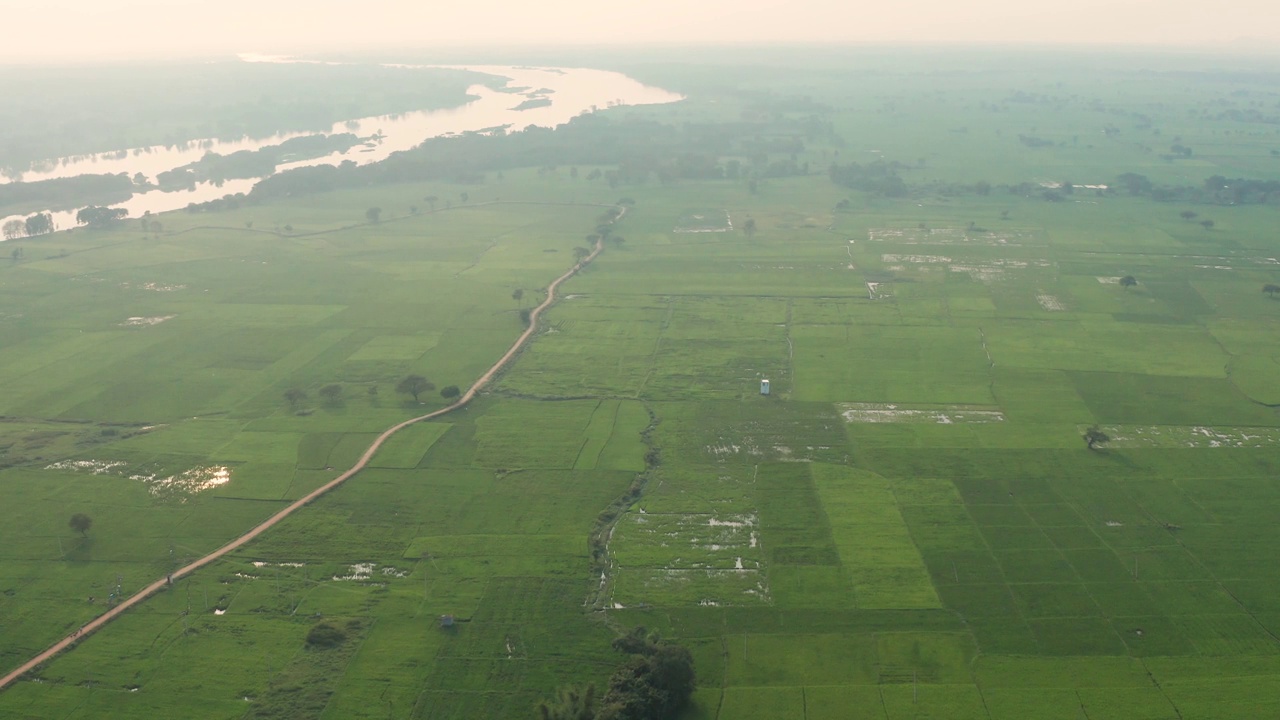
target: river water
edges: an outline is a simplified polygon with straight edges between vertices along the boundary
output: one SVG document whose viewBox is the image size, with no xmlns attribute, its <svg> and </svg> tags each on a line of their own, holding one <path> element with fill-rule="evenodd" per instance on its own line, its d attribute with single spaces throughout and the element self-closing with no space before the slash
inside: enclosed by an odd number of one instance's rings
<svg viewBox="0 0 1280 720">
<path fill-rule="evenodd" d="M 322 157 L 277 166 L 277 172 L 299 167 L 325 164 L 336 165 L 347 160 L 364 165 L 384 160 L 394 152 L 411 149 L 429 138 L 506 126 L 509 131 L 518 131 L 530 126 L 554 127 L 584 113 L 609 107 L 672 103 L 682 100 L 683 96 L 641 83 L 617 72 L 578 68 L 538 68 L 518 66 L 434 66 L 474 71 L 507 79 L 506 92 L 481 85 L 471 86 L 466 93 L 477 98 L 455 108 L 351 119 L 335 123 L 329 133 L 353 133 L 360 137 L 380 135 L 379 141 Z M 317 133 L 286 133 L 269 138 L 228 141 L 194 140 L 179 146 L 156 146 L 50 160 L 23 174 L 20 180 L 29 182 L 89 174 L 141 173 L 153 181 L 158 174 L 196 161 L 209 152 L 226 154 L 276 145 L 289 138 Z M 115 206 L 126 209 L 131 217 L 180 209 L 191 203 L 207 202 L 230 194 L 249 192 L 260 178 L 198 184 L 192 189 L 170 192 L 155 190 L 134 195 L 129 201 Z M 56 229 L 75 227 L 75 211 L 52 213 Z M 242 60 L 258 62 L 291 62 L 286 58 L 263 56 L 242 56 Z M 514 108 L 528 100 L 542 98 L 551 104 L 520 110 Z M 0 224 L 20 216 L 0 218 Z M 396 66 L 411 70 L 421 66 Z M 0 178 L 1 184 L 11 179 Z"/>
</svg>

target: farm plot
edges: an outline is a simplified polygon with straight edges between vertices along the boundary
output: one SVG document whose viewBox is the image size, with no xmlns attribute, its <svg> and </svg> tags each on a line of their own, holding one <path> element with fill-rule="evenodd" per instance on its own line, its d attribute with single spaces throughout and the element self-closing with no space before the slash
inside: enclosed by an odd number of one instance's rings
<svg viewBox="0 0 1280 720">
<path fill-rule="evenodd" d="M 984 351 L 982 337 L 976 329 L 932 326 L 895 327 L 887 326 L 801 326 L 793 329 L 792 335 L 795 345 L 796 398 L 801 400 L 891 403 L 949 403 L 991 405 L 990 361 Z"/>
<path fill-rule="evenodd" d="M 693 210 L 685 213 L 677 221 L 672 232 L 685 234 L 696 233 L 725 233 L 733 230 L 733 224 L 728 212 L 724 210 Z"/>
</svg>

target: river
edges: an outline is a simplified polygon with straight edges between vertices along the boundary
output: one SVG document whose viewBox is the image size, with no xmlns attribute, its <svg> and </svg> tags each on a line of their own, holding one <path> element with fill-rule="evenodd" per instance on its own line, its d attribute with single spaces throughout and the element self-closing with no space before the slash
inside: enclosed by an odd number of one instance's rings
<svg viewBox="0 0 1280 720">
<path fill-rule="evenodd" d="M 329 133 L 353 133 L 361 137 L 379 135 L 378 141 L 314 159 L 279 165 L 276 173 L 295 168 L 352 161 L 362 165 L 382 161 L 396 151 L 408 150 L 431 138 L 505 126 L 511 132 L 531 126 L 554 127 L 584 113 L 610 107 L 673 103 L 684 99 L 681 95 L 643 84 L 621 73 L 583 68 L 541 68 L 518 66 L 398 66 L 404 68 L 437 67 L 468 70 L 507 79 L 505 91 L 473 84 L 466 92 L 476 99 L 454 108 L 351 119 L 335 123 Z M 276 145 L 286 139 L 317 133 L 285 133 L 270 138 L 227 141 L 193 140 L 178 146 L 153 146 L 50 160 L 23 174 L 21 180 L 30 182 L 88 174 L 142 174 L 153 181 L 158 174 L 197 161 L 208 152 L 226 154 Z M 261 178 L 197 184 L 193 189 L 169 192 L 158 190 L 135 194 L 129 201 L 113 206 L 123 208 L 133 217 L 170 211 L 237 193 L 247 193 Z M 52 213 L 55 229 L 76 227 L 74 211 Z M 248 62 L 293 62 L 287 58 L 245 55 L 240 58 Z M 547 105 L 517 109 L 518 104 L 545 98 Z M 0 218 L 1 224 L 23 216 Z"/>
</svg>

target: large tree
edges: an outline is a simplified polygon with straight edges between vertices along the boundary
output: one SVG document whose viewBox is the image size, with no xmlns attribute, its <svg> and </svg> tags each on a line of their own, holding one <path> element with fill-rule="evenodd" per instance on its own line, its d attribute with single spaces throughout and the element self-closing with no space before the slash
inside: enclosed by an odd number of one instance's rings
<svg viewBox="0 0 1280 720">
<path fill-rule="evenodd" d="M 1125 276 L 1120 279 L 1119 284 L 1127 290 L 1129 288 L 1138 285 L 1138 282 L 1134 276 L 1128 275 L 1130 276 Z"/>
<path fill-rule="evenodd" d="M 339 384 L 330 384 L 321 388 L 319 392 L 320 396 L 328 403 L 333 405 L 337 405 L 341 403 L 343 395 L 343 387 Z"/>
<path fill-rule="evenodd" d="M 92 519 L 87 514 L 81 513 L 74 513 L 69 520 L 69 525 L 72 530 L 79 532 L 82 536 L 87 536 L 87 531 L 92 527 Z"/>
<path fill-rule="evenodd" d="M 24 221 L 20 219 L 13 219 L 4 223 L 3 228 L 3 235 L 6 240 L 13 240 L 24 236 L 26 231 L 26 225 Z"/>
<path fill-rule="evenodd" d="M 54 228 L 51 215 L 47 213 L 38 213 L 25 218 L 25 230 L 27 236 L 34 236 L 46 234 L 53 232 Z"/>
<path fill-rule="evenodd" d="M 1280 292 L 1280 285 L 1269 283 L 1263 286 L 1263 292 L 1267 294 L 1274 299 L 1275 295 Z"/>
<path fill-rule="evenodd" d="M 757 228 L 756 221 L 752 218 L 747 218 L 743 226 L 743 232 L 748 236 L 746 237 L 751 238 L 755 235 Z"/>
<path fill-rule="evenodd" d="M 373 223 L 378 223 L 382 212 L 382 209 L 378 207 L 372 207 L 367 209 L 365 215 L 366 219 Z"/>
<path fill-rule="evenodd" d="M 1108 443 L 1112 439 L 1097 426 L 1092 426 L 1084 433 L 1083 438 L 1086 442 L 1089 450 L 1096 449 L 1096 445 Z"/>
<path fill-rule="evenodd" d="M 396 391 L 403 394 L 407 394 L 412 396 L 415 402 L 420 402 L 419 397 L 421 393 L 435 389 L 434 384 L 421 375 L 412 374 L 407 376 L 398 383 L 396 387 Z"/>
<path fill-rule="evenodd" d="M 285 391 L 284 396 L 286 400 L 294 410 L 298 409 L 307 398 L 307 394 L 304 390 L 295 387 Z"/>
</svg>

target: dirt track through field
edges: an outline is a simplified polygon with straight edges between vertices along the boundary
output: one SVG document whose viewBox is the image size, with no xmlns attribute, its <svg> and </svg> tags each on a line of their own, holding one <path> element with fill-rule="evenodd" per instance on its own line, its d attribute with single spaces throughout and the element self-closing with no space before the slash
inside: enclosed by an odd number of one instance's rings
<svg viewBox="0 0 1280 720">
<path fill-rule="evenodd" d="M 180 579 L 242 547 L 279 522 L 340 485 L 364 469 L 386 440 L 405 427 L 441 416 L 465 406 L 505 367 L 536 333 L 539 315 L 555 302 L 558 287 L 597 257 L 604 247 L 601 237 L 592 252 L 548 285 L 546 299 L 531 311 L 529 325 L 504 355 L 453 404 L 430 413 L 404 421 L 384 431 L 369 447 L 355 465 L 334 479 L 294 502 L 232 541 L 147 586 L 20 666 L 0 679 L 0 690 L 6 688 L 22 676 L 100 628 L 176 580 Z M 615 222 L 623 217 L 627 209 L 623 207 Z"/>
</svg>

